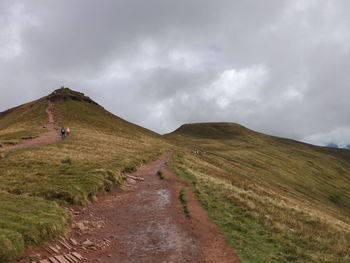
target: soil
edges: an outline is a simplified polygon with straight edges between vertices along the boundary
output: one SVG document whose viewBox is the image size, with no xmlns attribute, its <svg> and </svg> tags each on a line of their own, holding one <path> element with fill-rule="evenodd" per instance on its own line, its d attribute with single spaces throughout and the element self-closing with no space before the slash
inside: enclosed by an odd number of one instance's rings
<svg viewBox="0 0 350 263">
<path fill-rule="evenodd" d="M 46 126 L 43 128 L 47 128 L 48 132 L 42 134 L 35 138 L 22 140 L 19 144 L 13 145 L 6 145 L 2 147 L 0 147 L 0 152 L 9 150 L 27 148 L 37 147 L 49 144 L 54 143 L 60 140 L 60 137 L 58 132 L 55 127 L 55 123 L 54 118 L 52 111 L 53 104 L 50 101 L 49 104 L 47 108 L 46 107 L 46 111 L 48 118 L 48 122 Z"/>
<path fill-rule="evenodd" d="M 156 161 L 142 167 L 136 172 L 126 176 L 127 182 L 123 189 L 116 188 L 109 194 L 101 197 L 95 202 L 86 207 L 72 207 L 66 208 L 72 213 L 73 219 L 72 228 L 65 239 L 70 245 L 69 249 L 63 248 L 60 244 L 60 239 L 27 252 L 21 260 L 16 262 L 28 262 L 28 257 L 39 254 L 41 259 L 45 259 L 59 255 L 66 255 L 74 251 L 83 257 L 83 262 L 120 263 L 154 263 L 161 262 L 165 263 L 176 262 L 206 262 L 229 263 L 240 262 L 236 256 L 233 249 L 228 246 L 224 237 L 218 230 L 217 226 L 209 220 L 209 218 L 186 184 L 179 182 L 165 163 L 171 158 L 171 153 L 161 155 Z M 190 217 L 186 217 L 179 199 L 179 192 L 180 188 L 186 188 Z M 54 253 L 47 248 L 60 245 L 60 250 Z M 160 178 L 157 173 L 161 169 L 165 179 Z"/>
</svg>

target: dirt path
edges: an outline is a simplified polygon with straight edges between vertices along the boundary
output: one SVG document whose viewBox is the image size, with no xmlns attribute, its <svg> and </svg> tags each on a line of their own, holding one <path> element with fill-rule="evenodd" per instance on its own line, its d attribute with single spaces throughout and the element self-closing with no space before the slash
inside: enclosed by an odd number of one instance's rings
<svg viewBox="0 0 350 263">
<path fill-rule="evenodd" d="M 0 152 L 15 149 L 29 148 L 41 146 L 48 144 L 54 143 L 60 140 L 60 137 L 57 130 L 55 128 L 55 123 L 52 111 L 53 104 L 50 101 L 47 108 L 46 107 L 46 112 L 48 116 L 48 122 L 46 126 L 45 126 L 48 130 L 48 132 L 42 134 L 38 137 L 33 139 L 29 139 L 23 140 L 18 144 L 14 145 L 8 145 L 1 147 L 0 148 Z"/>
<path fill-rule="evenodd" d="M 28 252 L 21 262 L 28 262 L 28 255 L 39 254 L 42 260 L 58 256 L 68 257 L 76 252 L 84 258 L 82 262 L 97 263 L 159 263 L 202 262 L 235 263 L 239 262 L 234 253 L 233 249 L 228 246 L 223 235 L 220 234 L 215 224 L 209 220 L 207 214 L 201 207 L 199 203 L 188 190 L 188 202 L 191 218 L 186 217 L 178 198 L 180 188 L 187 186 L 178 182 L 175 176 L 165 164 L 171 157 L 169 153 L 163 155 L 157 160 L 139 169 L 136 173 L 130 175 L 125 190 L 116 189 L 110 194 L 102 197 L 97 201 L 86 207 L 73 207 L 69 208 L 73 215 L 73 227 L 67 237 Z M 56 247 L 60 247 L 60 251 L 48 253 L 50 247 Z M 165 178 L 161 180 L 156 173 L 161 169 Z M 60 240 L 69 245 L 69 249 L 63 248 Z M 35 262 L 47 262 L 45 261 L 31 261 Z"/>
</svg>

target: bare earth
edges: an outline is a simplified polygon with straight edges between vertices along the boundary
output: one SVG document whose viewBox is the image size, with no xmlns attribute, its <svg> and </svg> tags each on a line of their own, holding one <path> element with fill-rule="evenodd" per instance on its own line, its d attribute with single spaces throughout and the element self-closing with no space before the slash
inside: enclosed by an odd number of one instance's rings
<svg viewBox="0 0 350 263">
<path fill-rule="evenodd" d="M 47 107 L 46 112 L 48 116 L 48 123 L 46 127 L 49 131 L 43 134 L 42 133 L 39 137 L 32 139 L 22 140 L 19 144 L 15 145 L 6 145 L 2 147 L 0 147 L 0 151 L 5 151 L 15 149 L 25 148 L 29 148 L 41 146 L 49 144 L 54 143 L 60 140 L 60 137 L 57 130 L 55 129 L 55 125 L 54 118 L 52 112 L 52 105 L 49 101 L 49 106 Z"/>
</svg>

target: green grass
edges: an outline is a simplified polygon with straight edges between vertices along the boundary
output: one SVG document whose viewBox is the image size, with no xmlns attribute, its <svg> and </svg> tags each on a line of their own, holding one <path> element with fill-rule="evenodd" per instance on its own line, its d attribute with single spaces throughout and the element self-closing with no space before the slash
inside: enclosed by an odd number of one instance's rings
<svg viewBox="0 0 350 263">
<path fill-rule="evenodd" d="M 188 202 L 185 189 L 183 188 L 182 187 L 179 191 L 179 199 L 182 205 L 184 213 L 186 217 L 190 217 L 190 212 L 188 208 Z"/>
<path fill-rule="evenodd" d="M 34 138 L 38 136 L 42 133 L 48 131 L 44 127 L 47 121 L 47 116 L 45 112 L 47 102 L 45 98 L 33 102 L 22 105 L 4 112 L 0 113 L 0 146 L 8 144 L 12 145 L 18 143 L 24 139 Z"/>
<path fill-rule="evenodd" d="M 29 149 L 12 150 L 8 157 L 0 160 L 0 192 L 6 193 L 13 203 L 5 206 L 5 201 L 0 199 L 1 214 L 9 215 L 13 206 L 21 200 L 25 203 L 26 198 L 33 201 L 33 210 L 38 216 L 38 220 L 48 220 L 46 224 L 26 224 L 35 240 L 28 239 L 24 236 L 22 243 L 16 241 L 18 227 L 26 223 L 21 218 L 29 218 L 27 212 L 18 210 L 15 224 L 11 224 L 14 218 L 6 217 L 2 218 L 6 228 L 0 225 L 0 244 L 9 242 L 7 237 L 13 235 L 13 245 L 3 253 L 2 258 L 14 258 L 20 256 L 23 250 L 31 246 L 53 238 L 67 228 L 68 224 L 64 224 L 58 229 L 55 221 L 50 221 L 50 214 L 45 206 L 36 205 L 34 201 L 39 200 L 59 209 L 56 204 L 67 205 L 67 204 L 84 205 L 95 200 L 100 195 L 110 191 L 113 186 L 119 186 L 124 183 L 123 173 L 133 171 L 139 166 L 154 159 L 169 148 L 169 144 L 164 141 L 161 136 L 140 127 L 127 122 L 111 114 L 98 105 L 84 98 L 80 98 L 53 101 L 54 114 L 60 126 L 71 128 L 71 134 L 66 139 L 55 144 Z M 29 112 L 15 109 L 9 113 L 13 119 L 17 118 L 19 122 L 13 122 L 0 131 L 6 137 L 10 127 L 21 125 L 23 119 L 16 115 L 30 116 L 41 116 L 47 105 L 47 101 L 44 97 L 36 107 L 36 112 Z M 65 218 L 65 214 L 58 214 L 56 219 L 61 221 Z M 41 236 L 42 231 L 49 233 L 52 231 L 56 235 Z M 20 136 L 31 136 L 31 129 L 22 129 L 28 132 Z M 22 124 L 31 127 L 32 121 Z M 10 116 L 5 114 L 3 118 Z M 46 121 L 46 115 L 43 119 Z"/>
<path fill-rule="evenodd" d="M 229 242 L 236 250 L 243 262 L 350 262 L 350 249 L 348 245 L 350 240 L 349 197 L 350 151 L 337 151 L 256 133 L 237 124 L 203 124 L 184 126 L 167 137 L 172 141 L 187 148 L 170 163 L 179 178 L 188 182 L 193 186 L 194 191 L 211 218 L 227 236 Z M 199 155 L 190 153 L 196 148 L 206 153 Z"/>
<path fill-rule="evenodd" d="M 317 147 L 290 140 L 260 134 L 238 125 L 225 123 L 184 125 L 168 137 L 167 141 L 157 134 L 119 118 L 111 114 L 82 94 L 68 91 L 63 97 L 50 97 L 54 107 L 54 114 L 59 126 L 70 127 L 71 135 L 58 143 L 32 149 L 12 150 L 10 156 L 7 151 L 0 154 L 8 158 L 0 159 L 0 262 L 19 257 L 25 249 L 51 239 L 65 232 L 69 224 L 69 215 L 56 204 L 85 205 L 124 182 L 123 174 L 135 171 L 137 167 L 155 158 L 165 151 L 177 151 L 170 165 L 179 178 L 189 183 L 211 218 L 226 235 L 229 242 L 236 250 L 243 262 L 350 262 L 350 256 L 350 156 L 349 151 Z M 0 114 L 0 143 L 17 143 L 27 137 L 34 137 L 45 131 L 42 127 L 46 121 L 47 97 L 33 103 L 29 103 Z M 180 202 L 187 207 L 185 192 L 183 188 L 179 193 Z M 201 150 L 203 154 L 191 154 L 192 150 Z"/>
<path fill-rule="evenodd" d="M 23 196 L 19 196 L 6 193 L 0 193 L 0 203 L 1 207 L 0 212 L 0 262 L 3 262 L 17 258 L 24 250 L 24 249 L 52 239 L 63 234 L 70 223 L 70 216 L 66 211 L 60 208 L 53 202 L 51 202 L 38 198 Z"/>
</svg>

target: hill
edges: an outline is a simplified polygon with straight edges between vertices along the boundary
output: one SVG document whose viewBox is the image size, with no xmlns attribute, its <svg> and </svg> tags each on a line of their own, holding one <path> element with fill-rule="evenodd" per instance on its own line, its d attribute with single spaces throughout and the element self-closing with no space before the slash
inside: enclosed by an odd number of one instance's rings
<svg viewBox="0 0 350 263">
<path fill-rule="evenodd" d="M 110 191 L 115 186 L 123 187 L 124 173 L 135 171 L 138 166 L 154 159 L 162 153 L 171 151 L 176 152 L 169 164 L 180 179 L 189 183 L 211 218 L 221 229 L 244 262 L 350 262 L 350 256 L 350 150 L 314 146 L 292 140 L 262 134 L 233 123 L 211 123 L 185 124 L 172 133 L 162 136 L 113 115 L 84 94 L 62 87 L 47 96 L 0 113 L 0 262 L 18 258 L 24 250 L 64 234 L 71 224 L 71 214 L 64 207 L 74 205 L 85 205 L 95 200 L 100 195 Z M 34 141 L 52 133 L 57 137 L 60 127 L 69 127 L 72 132 L 67 138 L 44 145 L 39 143 L 36 148 L 19 148 L 29 140 Z M 55 121 L 53 126 L 48 125 L 48 108 Z"/>
<path fill-rule="evenodd" d="M 23 140 L 34 137 L 41 136 L 47 132 L 46 125 L 48 121 L 45 111 L 50 104 L 59 134 L 59 127 L 69 127 L 72 132 L 67 138 L 57 143 L 28 149 L 14 149 L 2 151 L 0 146 L 0 154 L 7 157 L 0 160 L 0 263 L 17 257 L 26 249 L 63 234 L 67 229 L 70 223 L 70 215 L 56 204 L 69 205 L 74 204 L 83 205 L 95 200 L 98 195 L 110 191 L 114 184 L 120 186 L 123 182 L 123 173 L 133 171 L 138 166 L 155 158 L 170 147 L 160 135 L 126 121 L 112 114 L 83 94 L 64 88 L 55 91 L 51 94 L 36 101 L 11 109 L 0 114 L 0 140 L 3 145 L 12 144 L 20 144 Z"/>
<path fill-rule="evenodd" d="M 46 103 L 45 99 L 39 99 L 39 100 L 16 107 L 5 111 L 0 113 L 0 145 L 11 144 L 11 145 L 19 143 L 20 140 L 25 139 L 37 137 L 37 136 L 46 131 L 42 128 L 46 123 L 46 112 L 45 114 Z"/>
<path fill-rule="evenodd" d="M 172 167 L 180 178 L 191 183 L 197 195 L 213 220 L 219 225 L 240 257 L 246 262 L 350 262 L 350 250 L 348 246 L 350 238 L 350 151 L 346 150 L 314 146 L 292 140 L 270 136 L 252 131 L 240 125 L 231 123 L 200 123 L 198 124 L 185 124 L 165 137 L 172 142 L 187 148 L 173 160 Z"/>
</svg>

